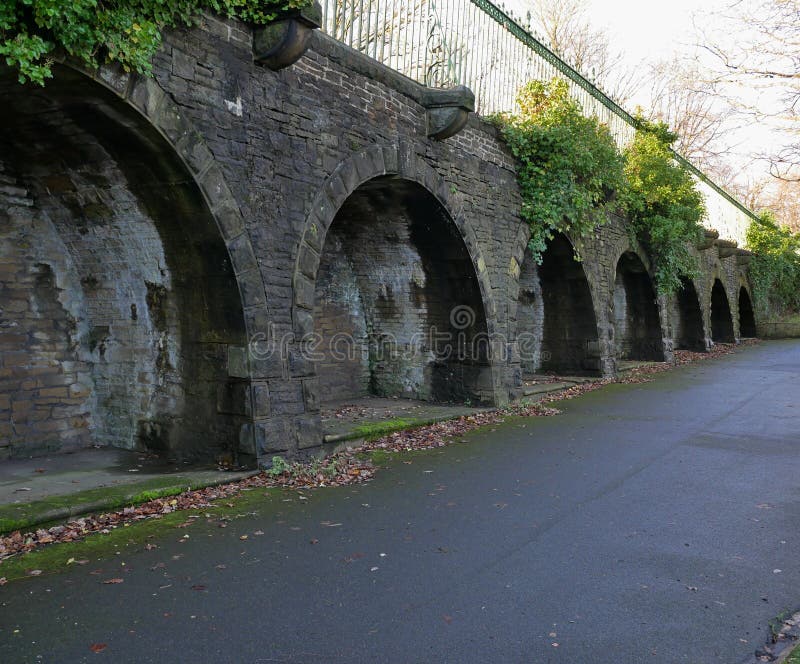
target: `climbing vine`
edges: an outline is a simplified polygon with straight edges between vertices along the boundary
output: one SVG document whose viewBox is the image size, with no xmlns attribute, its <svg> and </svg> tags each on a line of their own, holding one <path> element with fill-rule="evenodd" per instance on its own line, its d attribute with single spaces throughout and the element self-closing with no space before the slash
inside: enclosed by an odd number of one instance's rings
<svg viewBox="0 0 800 664">
<path fill-rule="evenodd" d="M 746 232 L 746 247 L 754 253 L 750 263 L 749 274 L 753 290 L 754 301 L 762 313 L 790 314 L 800 311 L 800 233 L 794 233 L 788 227 L 779 225 L 771 212 L 764 212 L 759 215 L 759 221 L 752 221 Z"/>
<path fill-rule="evenodd" d="M 192 25 L 203 11 L 209 10 L 228 17 L 234 17 L 256 24 L 264 24 L 275 18 L 280 11 L 308 4 L 307 0 L 0 0 L 0 59 L 16 71 L 21 84 L 29 81 L 42 85 L 52 76 L 53 59 L 60 50 L 91 68 L 105 62 L 119 62 L 126 71 L 150 74 L 152 57 L 160 46 L 164 29 L 180 25 Z"/>
<path fill-rule="evenodd" d="M 692 278 L 698 275 L 699 263 L 689 247 L 702 242 L 704 234 L 701 222 L 705 214 L 704 201 L 690 173 L 675 161 L 670 147 L 677 137 L 665 124 L 648 122 L 640 119 L 640 126 L 631 145 L 624 151 L 627 186 L 620 196 L 630 219 L 630 230 L 648 250 L 653 262 L 656 287 L 660 293 L 673 293 L 681 287 L 681 278 Z"/>
<path fill-rule="evenodd" d="M 518 162 L 517 175 L 522 197 L 521 216 L 531 227 L 529 247 L 535 259 L 540 261 L 548 239 L 556 232 L 569 232 L 574 238 L 584 235 L 606 221 L 608 213 L 615 206 L 614 193 L 624 188 L 623 160 L 607 127 L 593 117 L 584 117 L 579 103 L 571 98 L 566 81 L 555 79 L 549 82 L 531 81 L 522 89 L 517 98 L 520 113 L 495 116 L 494 121 L 500 126 L 502 134 Z"/>
</svg>

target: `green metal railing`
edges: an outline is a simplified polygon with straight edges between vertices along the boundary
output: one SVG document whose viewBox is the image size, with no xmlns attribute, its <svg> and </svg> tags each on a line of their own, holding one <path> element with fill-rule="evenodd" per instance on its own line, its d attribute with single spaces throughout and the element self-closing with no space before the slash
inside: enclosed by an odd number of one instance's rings
<svg viewBox="0 0 800 664">
<path fill-rule="evenodd" d="M 417 81 L 431 87 L 468 86 L 476 95 L 476 112 L 483 115 L 514 110 L 516 93 L 529 79 L 548 80 L 557 77 L 567 81 L 572 95 L 581 105 L 586 114 L 595 116 L 608 127 L 620 147 L 627 145 L 635 135 L 637 120 L 596 85 L 552 52 L 527 29 L 503 10 L 487 0 L 323 0 L 323 29 L 327 34 Z M 717 229 L 723 236 L 743 242 L 745 229 L 755 215 L 681 155 L 675 154 L 676 159 L 697 177 L 705 194 L 709 212 L 708 225 Z"/>
</svg>

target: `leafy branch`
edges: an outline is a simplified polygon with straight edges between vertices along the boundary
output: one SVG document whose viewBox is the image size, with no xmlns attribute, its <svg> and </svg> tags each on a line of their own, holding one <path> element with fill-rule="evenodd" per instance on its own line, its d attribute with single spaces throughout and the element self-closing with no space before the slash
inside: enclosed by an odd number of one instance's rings
<svg viewBox="0 0 800 664">
<path fill-rule="evenodd" d="M 677 138 L 664 123 L 646 121 L 639 118 L 640 126 L 631 145 L 624 151 L 627 187 L 621 196 L 630 221 L 630 230 L 648 250 L 654 265 L 656 287 L 659 292 L 665 294 L 676 292 L 681 286 L 681 279 L 697 277 L 699 264 L 691 249 L 703 240 L 704 230 L 701 222 L 705 215 L 705 203 L 690 173 L 674 160 L 670 147 Z"/>
<path fill-rule="evenodd" d="M 625 188 L 623 160 L 607 127 L 594 118 L 584 116 L 580 104 L 570 97 L 568 84 L 558 78 L 547 82 L 531 81 L 519 93 L 517 100 L 520 110 L 518 114 L 497 116 L 493 119 L 500 127 L 504 138 L 518 162 L 517 176 L 523 200 L 521 216 L 530 226 L 532 235 L 528 245 L 536 260 L 540 260 L 547 241 L 557 232 L 569 232 L 575 237 L 585 235 L 607 220 L 608 213 L 615 207 L 614 193 Z"/>
<path fill-rule="evenodd" d="M 752 221 L 746 232 L 746 247 L 754 253 L 749 266 L 749 274 L 753 290 L 754 300 L 762 315 L 773 312 L 779 315 L 800 312 L 800 233 L 794 233 L 788 227 L 779 225 L 771 211 L 761 212 L 759 222 Z"/>
<path fill-rule="evenodd" d="M 0 58 L 17 72 L 20 83 L 31 82 L 41 85 L 52 76 L 52 64 L 59 50 L 93 69 L 103 62 L 118 62 L 127 71 L 149 74 L 152 68 L 152 58 L 162 43 L 162 30 L 180 25 L 192 25 L 204 11 L 212 11 L 230 18 L 237 18 L 255 24 L 267 24 L 283 11 L 308 4 L 307 0 L 4 0 L 0 4 Z"/>
</svg>

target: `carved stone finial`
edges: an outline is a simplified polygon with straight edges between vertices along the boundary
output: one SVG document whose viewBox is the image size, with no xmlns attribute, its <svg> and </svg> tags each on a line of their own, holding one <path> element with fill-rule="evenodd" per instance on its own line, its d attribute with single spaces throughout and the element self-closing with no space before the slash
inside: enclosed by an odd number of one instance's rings
<svg viewBox="0 0 800 664">
<path fill-rule="evenodd" d="M 436 140 L 443 140 L 453 136 L 460 132 L 467 123 L 470 112 L 474 111 L 475 105 L 474 93 L 468 88 L 463 85 L 444 90 L 440 90 L 428 88 L 424 91 L 421 103 L 426 109 L 427 135 Z"/>
<path fill-rule="evenodd" d="M 704 239 L 698 246 L 698 250 L 705 250 L 709 249 L 714 246 L 715 241 L 720 237 L 718 231 L 711 229 L 705 229 L 704 234 Z"/>
<path fill-rule="evenodd" d="M 719 256 L 721 259 L 730 257 L 736 254 L 738 250 L 738 243 L 731 240 L 717 239 L 714 243 L 719 252 Z"/>
<path fill-rule="evenodd" d="M 269 25 L 259 28 L 254 32 L 253 45 L 255 61 L 275 71 L 285 68 L 296 62 L 307 50 L 311 34 L 321 26 L 321 6 L 316 2 L 311 6 L 299 9 L 283 16 Z"/>
<path fill-rule="evenodd" d="M 751 259 L 753 255 L 749 250 L 741 249 L 737 249 L 737 265 L 741 267 L 747 267 L 750 263 Z"/>
</svg>

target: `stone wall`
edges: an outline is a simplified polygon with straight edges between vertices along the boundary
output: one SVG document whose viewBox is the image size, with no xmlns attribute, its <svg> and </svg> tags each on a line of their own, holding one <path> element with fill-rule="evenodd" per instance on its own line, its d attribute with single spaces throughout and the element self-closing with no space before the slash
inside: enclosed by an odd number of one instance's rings
<svg viewBox="0 0 800 664">
<path fill-rule="evenodd" d="M 2 236 L 0 351 L 3 357 L 0 405 L 5 448 L 21 454 L 92 444 L 150 448 L 189 458 L 213 454 L 303 454 L 321 445 L 320 404 L 372 394 L 504 404 L 519 392 L 524 371 L 567 370 L 613 375 L 619 357 L 647 355 L 633 347 L 645 345 L 668 359 L 689 325 L 687 304 L 654 295 L 646 251 L 631 241 L 623 219 L 614 216 L 590 238 L 562 238 L 538 267 L 525 252 L 529 231 L 519 218 L 520 200 L 512 158 L 492 126 L 473 116 L 462 132 L 444 141 L 429 139 L 425 95 L 417 85 L 320 34 L 313 37 L 310 50 L 294 65 L 277 73 L 253 62 L 252 35 L 247 25 L 208 16 L 197 27 L 169 32 L 154 62 L 154 81 L 106 68 L 89 77 L 62 66 L 43 92 L 31 93 L 6 80 L 0 134 L 4 156 Z M 738 294 L 747 278 L 735 255 L 721 257 L 717 246 L 701 252 L 703 272 L 694 282 L 707 342 L 713 280 L 720 278 L 728 298 L 738 337 Z M 335 357 L 329 341 L 347 335 L 344 361 Z M 622 256 L 636 256 L 640 267 L 617 274 Z M 432 327 L 451 342 L 448 353 L 430 339 Z M 17 401 L 28 419 L 11 418 Z"/>
</svg>

